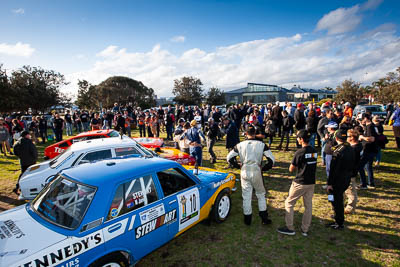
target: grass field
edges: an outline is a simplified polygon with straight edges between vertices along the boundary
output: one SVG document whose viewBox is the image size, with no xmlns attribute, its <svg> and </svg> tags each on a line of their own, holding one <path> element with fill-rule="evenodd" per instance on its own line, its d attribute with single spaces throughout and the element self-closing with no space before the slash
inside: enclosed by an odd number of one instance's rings
<svg viewBox="0 0 400 267">
<path fill-rule="evenodd" d="M 276 228 L 284 225 L 284 204 L 293 176 L 287 171 L 294 152 L 294 143 L 290 143 L 292 151 L 284 152 L 273 150 L 278 145 L 275 139 L 272 151 L 277 161 L 275 167 L 264 175 L 267 190 L 268 210 L 273 223 L 268 226 L 261 225 L 257 208 L 257 201 L 253 201 L 253 223 L 250 227 L 243 224 L 241 192 L 239 183 L 238 189 L 232 196 L 233 205 L 230 216 L 227 221 L 221 224 L 211 223 L 201 223 L 147 256 L 139 262 L 138 266 L 288 266 L 299 266 L 320 265 L 333 266 L 341 265 L 350 266 L 400 266 L 400 152 L 396 150 L 392 131 L 387 127 L 385 133 L 391 141 L 384 151 L 381 166 L 375 170 L 376 189 L 359 191 L 359 201 L 356 213 L 345 217 L 345 230 L 337 231 L 325 228 L 325 224 L 332 221 L 330 217 L 333 213 L 325 191 L 321 187 L 326 179 L 323 166 L 317 169 L 317 182 L 313 203 L 313 218 L 309 237 L 304 237 L 299 233 L 303 208 L 301 199 L 295 207 L 296 236 L 284 236 L 276 232 Z M 15 156 L 0 156 L 0 211 L 22 204 L 11 191 L 19 174 L 19 165 Z M 227 153 L 222 140 L 214 147 L 219 160 L 214 164 L 210 164 L 205 149 L 203 165 L 221 170 L 226 166 L 225 158 Z M 45 147 L 38 145 L 41 154 Z M 235 174 L 239 176 L 239 170 L 233 170 Z"/>
</svg>

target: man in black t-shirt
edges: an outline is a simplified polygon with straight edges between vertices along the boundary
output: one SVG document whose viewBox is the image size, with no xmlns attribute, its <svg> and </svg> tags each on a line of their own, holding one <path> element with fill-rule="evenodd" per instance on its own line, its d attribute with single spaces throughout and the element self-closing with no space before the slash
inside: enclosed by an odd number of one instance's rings
<svg viewBox="0 0 400 267">
<path fill-rule="evenodd" d="M 306 130 L 303 129 L 297 132 L 297 142 L 302 146 L 295 154 L 289 169 L 290 172 L 297 170 L 295 178 L 292 183 L 289 191 L 289 195 L 285 202 L 285 211 L 286 209 L 285 218 L 286 226 L 277 229 L 277 232 L 288 235 L 295 235 L 293 223 L 294 211 L 294 207 L 297 201 L 302 196 L 305 209 L 302 220 L 301 232 L 303 236 L 307 236 L 312 217 L 312 200 L 314 192 L 317 161 L 317 151 L 313 147 L 309 145 L 311 134 Z"/>
<path fill-rule="evenodd" d="M 66 129 L 66 132 L 67 136 L 71 136 L 73 135 L 72 126 L 72 117 L 69 110 L 67 110 L 65 115 L 64 117 Z"/>
<path fill-rule="evenodd" d="M 373 166 L 372 168 L 373 161 L 376 156 L 377 152 L 377 146 L 375 140 L 377 136 L 374 125 L 372 124 L 371 117 L 370 113 L 364 113 L 361 118 L 361 122 L 364 132 L 363 134 L 359 136 L 359 140 L 363 146 L 363 154 L 361 158 L 359 170 L 360 174 L 361 182 L 361 189 L 375 188 L 374 178 L 373 173 Z M 368 188 L 367 185 L 367 180 L 365 174 L 364 168 L 368 169 L 367 170 L 368 176 Z"/>
<path fill-rule="evenodd" d="M 84 132 L 89 131 L 89 126 L 90 118 L 88 113 L 85 109 L 80 115 L 80 119 L 82 126 Z"/>
<path fill-rule="evenodd" d="M 56 142 L 62 141 L 62 136 L 64 125 L 64 121 L 57 112 L 55 115 L 54 123 L 53 121 L 54 132 L 56 137 Z"/>
<path fill-rule="evenodd" d="M 351 180 L 351 176 L 355 173 L 353 168 L 355 163 L 354 151 L 350 144 L 346 142 L 347 136 L 347 132 L 343 129 L 339 129 L 336 133 L 335 137 L 338 144 L 332 148 L 333 153 L 332 158 L 331 166 L 328 179 L 328 184 L 327 189 L 328 193 L 333 194 L 333 200 L 330 200 L 334 209 L 335 213 L 335 222 L 331 223 L 327 225 L 333 229 L 343 229 L 344 217 L 344 204 L 343 195 L 349 186 Z"/>
</svg>

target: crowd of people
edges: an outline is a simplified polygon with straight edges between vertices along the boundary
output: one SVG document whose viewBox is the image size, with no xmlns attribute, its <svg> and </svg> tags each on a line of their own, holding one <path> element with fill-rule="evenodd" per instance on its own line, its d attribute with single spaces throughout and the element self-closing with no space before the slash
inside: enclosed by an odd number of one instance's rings
<svg viewBox="0 0 400 267">
<path fill-rule="evenodd" d="M 181 105 L 154 108 L 143 110 L 130 104 L 124 106 L 115 103 L 113 108 L 99 111 L 77 110 L 72 112 L 67 110 L 63 116 L 56 112 L 49 118 L 45 116 L 33 116 L 30 122 L 19 116 L 8 116 L 0 117 L 0 134 L 1 150 L 4 155 L 15 153 L 20 159 L 22 172 L 37 161 L 37 152 L 34 145 L 40 142 L 45 143 L 50 137 L 61 142 L 64 132 L 68 136 L 89 130 L 112 129 L 131 136 L 133 129 L 138 129 L 140 137 L 159 137 L 161 133 L 166 133 L 167 141 L 172 142 L 179 149 L 195 157 L 197 166 L 201 166 L 203 158 L 203 144 L 206 144 L 210 162 L 214 163 L 218 160 L 213 148 L 216 143 L 224 138 L 228 155 L 226 168 L 240 167 L 245 223 L 251 225 L 251 195 L 254 188 L 259 204 L 259 214 L 264 224 L 270 224 L 265 202 L 265 190 L 261 173 L 271 168 L 275 160 L 270 149 L 287 151 L 297 149 L 288 171 L 297 173 L 289 191 L 289 195 L 285 202 L 286 215 L 285 220 L 287 226 L 277 229 L 282 234 L 294 234 L 293 219 L 293 208 L 298 198 L 303 197 L 305 208 L 301 230 L 302 234 L 306 236 L 310 226 L 312 213 L 312 203 L 318 154 L 316 149 L 320 150 L 321 164 L 326 169 L 326 183 L 323 187 L 328 191 L 335 213 L 335 222 L 329 226 L 335 229 L 343 229 L 344 213 L 352 213 L 356 210 L 357 196 L 357 189 L 375 189 L 374 168 L 379 166 L 387 140 L 383 130 L 383 124 L 392 124 L 398 150 L 400 147 L 400 103 L 387 105 L 388 112 L 386 122 L 377 116 L 367 113 L 354 116 L 351 104 L 343 101 L 339 104 L 332 102 L 326 102 L 320 107 L 311 102 L 306 106 L 301 103 L 294 106 L 290 103 L 281 106 L 279 102 L 256 106 L 249 101 L 246 103 L 233 105 L 222 112 L 219 107 L 207 105 L 186 107 Z M 343 206 L 343 195 L 348 196 L 347 207 Z M 278 146 L 272 147 L 274 138 L 278 138 Z M 358 185 L 356 179 L 358 173 L 362 182 Z M 240 133 L 245 137 L 246 141 L 240 142 Z M 291 136 L 295 136 L 296 142 L 291 145 Z M 264 155 L 267 159 L 267 164 L 261 164 Z M 240 156 L 241 165 L 237 164 L 236 156 Z M 19 191 L 17 186 L 14 192 Z"/>
</svg>

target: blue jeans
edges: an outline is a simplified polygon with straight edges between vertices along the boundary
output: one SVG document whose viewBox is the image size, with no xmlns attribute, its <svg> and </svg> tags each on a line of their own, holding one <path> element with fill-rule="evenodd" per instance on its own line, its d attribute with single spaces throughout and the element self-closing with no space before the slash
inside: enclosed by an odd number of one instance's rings
<svg viewBox="0 0 400 267">
<path fill-rule="evenodd" d="M 368 178 L 368 185 L 373 186 L 375 186 L 374 181 L 373 173 L 373 169 L 372 164 L 374 159 L 377 154 L 378 153 L 370 153 L 372 152 L 366 153 L 364 152 L 360 162 L 360 169 L 359 169 L 362 186 L 365 187 L 367 186 L 367 182 L 365 173 L 364 168 L 367 170 Z"/>
<path fill-rule="evenodd" d="M 67 123 L 65 124 L 66 126 L 66 132 L 67 136 L 72 136 L 73 134 L 72 124 L 71 123 Z"/>
<path fill-rule="evenodd" d="M 89 131 L 89 122 L 82 122 L 82 127 L 84 132 Z"/>
<path fill-rule="evenodd" d="M 202 148 L 200 147 L 196 147 L 190 146 L 189 149 L 190 155 L 196 159 L 196 162 L 197 166 L 201 166 L 202 162 Z"/>
<path fill-rule="evenodd" d="M 379 146 L 378 151 L 378 152 L 376 156 L 376 162 L 381 162 L 382 150 Z"/>
<path fill-rule="evenodd" d="M 309 144 L 311 146 L 314 148 L 315 147 L 315 143 L 316 133 L 311 133 Z"/>
<path fill-rule="evenodd" d="M 324 151 L 325 150 L 326 142 L 327 141 L 323 141 L 321 138 L 321 154 L 322 162 L 325 163 L 326 161 L 325 162 L 326 155 Z"/>
</svg>

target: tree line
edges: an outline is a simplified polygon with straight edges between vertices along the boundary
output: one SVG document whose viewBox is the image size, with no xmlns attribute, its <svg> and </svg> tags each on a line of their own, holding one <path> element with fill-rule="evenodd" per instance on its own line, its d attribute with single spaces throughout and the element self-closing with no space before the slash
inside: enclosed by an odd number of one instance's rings
<svg viewBox="0 0 400 267">
<path fill-rule="evenodd" d="M 61 87 L 68 84 L 63 75 L 53 70 L 46 70 L 39 67 L 24 66 L 8 73 L 0 63 L 0 112 L 26 112 L 30 110 L 34 113 L 44 113 L 53 106 L 60 105 L 68 107 L 72 104 L 70 97 L 60 91 Z M 96 86 L 85 80 L 78 80 L 78 93 L 75 103 L 79 108 L 86 109 L 111 108 L 114 103 L 125 105 L 129 103 L 144 108 L 148 108 L 156 105 L 156 97 L 153 89 L 146 86 L 141 82 L 128 77 L 116 76 L 107 79 Z M 354 107 L 370 95 L 374 97 L 375 102 L 387 104 L 385 103 L 400 101 L 400 67 L 369 85 L 364 86 L 360 83 L 352 80 L 346 80 L 336 88 L 337 92 L 336 100 L 344 100 L 350 102 Z M 187 105 L 198 105 L 202 103 L 213 105 L 225 104 L 223 91 L 216 87 L 212 87 L 205 93 L 200 79 L 192 76 L 185 76 L 179 79 L 174 80 L 173 93 L 175 103 Z"/>
</svg>

